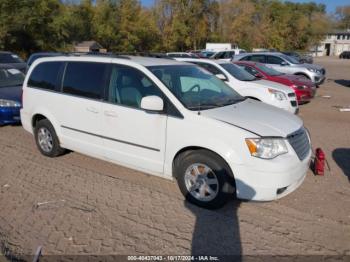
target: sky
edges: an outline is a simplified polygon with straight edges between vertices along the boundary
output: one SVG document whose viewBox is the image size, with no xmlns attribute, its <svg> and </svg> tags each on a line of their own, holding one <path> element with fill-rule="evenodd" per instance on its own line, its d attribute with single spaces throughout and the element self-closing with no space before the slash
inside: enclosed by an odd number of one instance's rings
<svg viewBox="0 0 350 262">
<path fill-rule="evenodd" d="M 350 0 L 312 0 L 314 1 L 306 0 L 289 0 L 287 1 L 294 2 L 298 2 L 302 3 L 309 2 L 314 2 L 318 3 L 325 4 L 327 8 L 327 12 L 329 13 L 333 13 L 335 10 L 337 6 L 348 5 L 350 5 Z M 145 6 L 151 6 L 154 2 L 154 0 L 141 0 L 142 4 Z"/>
</svg>

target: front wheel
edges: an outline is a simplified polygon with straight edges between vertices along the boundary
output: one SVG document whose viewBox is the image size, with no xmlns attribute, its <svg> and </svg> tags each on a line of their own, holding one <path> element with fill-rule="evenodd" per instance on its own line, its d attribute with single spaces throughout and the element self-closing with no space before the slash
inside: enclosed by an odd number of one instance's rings
<svg viewBox="0 0 350 262">
<path fill-rule="evenodd" d="M 198 206 L 210 209 L 216 209 L 221 207 L 232 197 L 235 190 L 233 175 L 225 161 L 215 154 L 209 151 L 203 150 L 197 150 L 195 151 L 188 152 L 179 156 L 176 162 L 175 173 L 179 187 L 182 193 L 188 201 Z"/>
</svg>

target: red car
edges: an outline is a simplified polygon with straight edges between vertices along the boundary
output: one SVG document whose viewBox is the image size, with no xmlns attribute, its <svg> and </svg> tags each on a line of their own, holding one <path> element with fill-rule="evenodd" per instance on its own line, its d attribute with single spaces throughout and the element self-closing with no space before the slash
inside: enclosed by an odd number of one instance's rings
<svg viewBox="0 0 350 262">
<path fill-rule="evenodd" d="M 301 104 L 309 102 L 315 95 L 316 91 L 316 87 L 313 82 L 309 80 L 303 76 L 297 75 L 290 75 L 279 72 L 271 68 L 267 67 L 263 64 L 255 62 L 242 61 L 234 62 L 234 63 L 242 67 L 248 72 L 258 78 L 280 83 L 288 86 L 294 90 L 296 94 L 298 103 Z"/>
</svg>

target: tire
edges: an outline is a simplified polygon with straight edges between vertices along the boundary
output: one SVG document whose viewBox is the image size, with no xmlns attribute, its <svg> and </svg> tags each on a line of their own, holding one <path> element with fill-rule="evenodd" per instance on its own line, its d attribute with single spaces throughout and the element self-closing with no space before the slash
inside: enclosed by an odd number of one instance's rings
<svg viewBox="0 0 350 262">
<path fill-rule="evenodd" d="M 43 119 L 38 122 L 35 127 L 34 132 L 34 133 L 36 144 L 40 152 L 45 156 L 52 158 L 56 157 L 63 154 L 66 150 L 60 147 L 60 145 L 59 140 L 53 127 L 49 120 L 45 119 Z M 46 134 L 47 136 L 44 135 Z"/>
<path fill-rule="evenodd" d="M 224 160 L 212 152 L 205 150 L 196 150 L 194 151 L 189 151 L 182 154 L 178 157 L 175 163 L 175 175 L 180 189 L 185 198 L 190 202 L 198 206 L 209 209 L 217 209 L 223 206 L 229 199 L 233 197 L 235 190 L 235 184 L 232 172 Z M 208 169 L 209 167 L 209 172 L 205 175 L 204 175 Z M 195 170 L 199 171 L 197 177 Z M 193 189 L 191 194 L 190 188 Z M 192 179 L 188 179 L 189 176 Z"/>
</svg>

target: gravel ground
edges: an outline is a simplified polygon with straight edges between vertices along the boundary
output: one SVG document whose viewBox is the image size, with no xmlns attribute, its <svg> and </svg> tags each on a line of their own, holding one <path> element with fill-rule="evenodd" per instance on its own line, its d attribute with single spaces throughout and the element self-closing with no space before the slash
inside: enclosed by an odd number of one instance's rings
<svg viewBox="0 0 350 262">
<path fill-rule="evenodd" d="M 340 256 L 336 259 L 350 261 L 350 112 L 339 112 L 339 106 L 350 106 L 350 60 L 339 60 L 335 58 L 318 58 L 314 62 L 326 66 L 328 80 L 318 89 L 317 96 L 311 103 L 301 106 L 300 114 L 311 133 L 314 148 L 320 147 L 325 150 L 330 169 L 323 178 L 309 172 L 304 183 L 297 191 L 278 201 L 264 203 L 232 201 L 221 210 L 211 211 L 198 208 L 185 202 L 175 183 L 75 153 L 71 153 L 57 159 L 49 159 L 40 155 L 36 148 L 32 137 L 19 126 L 0 127 L 0 251 L 19 258 L 25 255 L 33 255 L 38 246 L 43 246 L 43 255 L 108 255 L 113 254 L 136 255 L 178 255 L 201 254 L 226 255 L 315 255 Z M 331 96 L 328 100 L 323 95 Z"/>
</svg>

